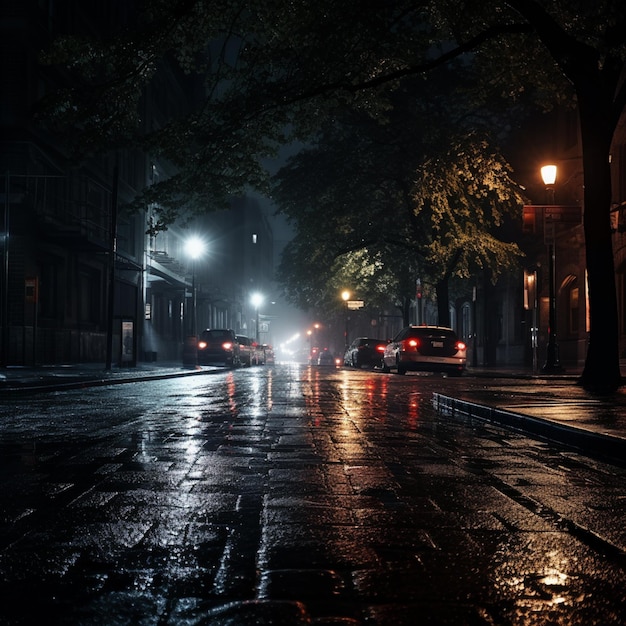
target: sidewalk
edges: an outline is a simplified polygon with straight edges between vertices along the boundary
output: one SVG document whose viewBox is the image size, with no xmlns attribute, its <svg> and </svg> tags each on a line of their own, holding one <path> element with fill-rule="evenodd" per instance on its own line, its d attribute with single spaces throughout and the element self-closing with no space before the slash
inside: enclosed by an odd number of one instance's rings
<svg viewBox="0 0 626 626">
<path fill-rule="evenodd" d="M 543 439 L 557 442 L 589 455 L 608 459 L 621 465 L 626 465 L 626 388 L 608 396 L 597 396 L 589 393 L 576 384 L 578 376 L 524 376 L 504 378 L 498 376 L 487 383 L 487 372 L 482 372 L 476 375 L 485 379 L 483 385 L 459 390 L 452 390 L 434 394 L 433 402 L 437 410 L 442 414 L 487 420 Z"/>
<path fill-rule="evenodd" d="M 11 366 L 0 369 L 0 396 L 5 392 L 39 392 L 59 390 L 89 386 L 100 386 L 123 383 L 162 379 L 185 376 L 208 374 L 222 369 L 214 366 L 184 366 L 179 362 L 157 362 L 153 363 L 140 363 L 134 367 L 120 367 L 116 365 L 107 371 L 102 363 L 29 367 Z"/>
<path fill-rule="evenodd" d="M 469 368 L 466 375 L 457 381 L 465 384 L 455 384 L 447 390 L 434 394 L 434 405 L 439 412 L 453 416 L 484 419 L 549 440 L 626 464 L 626 387 L 611 396 L 593 396 L 575 384 L 581 372 L 569 370 L 557 375 L 545 375 L 522 369 L 498 368 Z M 21 367 L 8 367 L 0 370 L 0 398 L 19 397 L 32 393 L 188 376 L 207 375 L 224 369 L 216 366 L 185 366 L 176 362 L 139 363 L 136 367 L 104 369 L 103 364 L 88 364 L 61 366 Z"/>
</svg>

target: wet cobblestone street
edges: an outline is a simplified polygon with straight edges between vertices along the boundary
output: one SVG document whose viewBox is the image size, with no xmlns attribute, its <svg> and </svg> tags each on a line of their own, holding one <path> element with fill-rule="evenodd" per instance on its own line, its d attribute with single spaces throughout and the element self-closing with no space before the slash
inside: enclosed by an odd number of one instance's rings
<svg viewBox="0 0 626 626">
<path fill-rule="evenodd" d="M 0 427 L 0 583 L 2 624 L 169 625 L 325 624 L 339 626 L 425 624 L 622 625 L 626 609 L 625 471 L 495 426 L 437 415 L 432 406 L 432 391 L 455 391 L 471 383 L 434 376 L 396 376 L 370 372 L 285 365 L 223 372 L 214 375 L 67 391 L 0 401 L 3 418 Z"/>
</svg>

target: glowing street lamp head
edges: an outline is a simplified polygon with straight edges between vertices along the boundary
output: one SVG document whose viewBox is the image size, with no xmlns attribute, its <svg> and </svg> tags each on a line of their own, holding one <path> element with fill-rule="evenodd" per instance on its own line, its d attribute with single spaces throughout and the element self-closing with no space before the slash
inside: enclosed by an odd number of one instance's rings
<svg viewBox="0 0 626 626">
<path fill-rule="evenodd" d="M 547 187 L 549 187 L 555 184 L 557 173 L 557 166 L 552 164 L 541 167 L 541 176 L 544 183 Z"/>
<path fill-rule="evenodd" d="M 185 251 L 188 256 L 194 260 L 200 258 L 204 253 L 206 249 L 206 244 L 199 236 L 193 236 L 186 240 L 185 247 Z"/>
<path fill-rule="evenodd" d="M 263 296 L 260 293 L 256 292 L 258 293 L 253 293 L 251 296 L 251 302 L 255 308 L 257 308 L 262 304 L 263 300 Z"/>
<path fill-rule="evenodd" d="M 342 299 L 346 302 L 349 300 L 351 295 L 349 291 L 345 290 L 346 291 L 343 291 L 341 295 Z"/>
</svg>

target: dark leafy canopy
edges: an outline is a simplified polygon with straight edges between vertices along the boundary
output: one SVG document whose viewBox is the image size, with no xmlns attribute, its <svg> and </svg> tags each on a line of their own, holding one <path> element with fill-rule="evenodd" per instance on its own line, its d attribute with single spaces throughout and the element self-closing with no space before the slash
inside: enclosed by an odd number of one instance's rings
<svg viewBox="0 0 626 626">
<path fill-rule="evenodd" d="M 414 296 L 416 277 L 432 285 L 446 284 L 450 277 L 467 277 L 487 265 L 494 277 L 513 266 L 520 253 L 516 245 L 499 240 L 494 234 L 507 214 L 517 214 L 523 200 L 504 160 L 478 131 L 466 99 L 463 107 L 451 97 L 452 76 L 448 71 L 427 81 L 421 80 L 395 90 L 384 113 L 373 118 L 365 112 L 348 113 L 326 125 L 315 146 L 299 153 L 278 173 L 275 195 L 279 208 L 293 221 L 297 234 L 280 266 L 280 276 L 294 302 L 305 308 L 335 301 L 341 285 L 354 285 L 363 299 L 382 308 L 394 301 L 401 308 Z"/>
<path fill-rule="evenodd" d="M 450 35 L 442 33 L 447 11 L 452 13 L 454 2 L 432 13 L 439 3 L 409 0 L 355 2 L 262 0 L 257 2 L 216 0 L 143 0 L 143 9 L 127 30 L 90 39 L 67 38 L 59 40 L 46 56 L 48 62 L 64 65 L 71 76 L 68 88 L 50 94 L 45 103 L 48 120 L 58 128 L 80 128 L 74 147 L 83 153 L 129 145 L 138 146 L 173 165 L 174 174 L 145 190 L 132 206 L 139 209 L 150 204 L 161 208 L 161 220 L 154 228 L 166 227 L 181 212 L 223 207 L 230 196 L 248 187 L 266 188 L 266 173 L 260 164 L 263 158 L 274 156 L 288 129 L 292 137 L 307 139 L 324 121 L 348 105 L 372 116 L 385 112 L 387 94 L 397 86 L 400 79 L 437 66 L 442 55 L 455 56 L 448 52 Z M 176 108 L 155 127 L 147 128 L 140 115 L 142 87 L 154 84 L 166 61 L 179 67 L 187 77 L 190 101 Z M 501 28 L 517 30 L 518 26 L 507 18 Z"/>
<path fill-rule="evenodd" d="M 171 163 L 178 172 L 148 189 L 134 204 L 137 208 L 154 202 L 163 209 L 163 228 L 182 209 L 202 211 L 222 205 L 229 195 L 251 186 L 264 187 L 265 173 L 260 164 L 262 158 L 275 155 L 288 127 L 293 136 L 305 137 L 327 116 L 350 99 L 351 104 L 373 112 L 381 106 L 376 94 L 357 90 L 356 85 L 401 67 L 409 57 L 421 56 L 432 40 L 426 35 L 420 4 L 413 2 L 322 2 L 265 0 L 259 2 L 199 0 L 147 0 L 133 30 L 89 40 L 66 38 L 58 41 L 46 57 L 48 62 L 65 65 L 72 77 L 69 87 L 50 95 L 45 104 L 47 119 L 58 128 L 82 128 L 75 147 L 84 152 L 136 144 Z M 142 87 L 153 83 L 165 60 L 176 63 L 197 86 L 190 103 L 148 130 L 140 118 Z M 414 37 L 418 22 L 423 35 Z"/>
</svg>

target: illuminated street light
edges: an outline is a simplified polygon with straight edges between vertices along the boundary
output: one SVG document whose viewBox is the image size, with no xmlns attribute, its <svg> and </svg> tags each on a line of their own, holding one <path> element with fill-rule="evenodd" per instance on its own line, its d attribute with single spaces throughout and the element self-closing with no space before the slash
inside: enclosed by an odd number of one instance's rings
<svg viewBox="0 0 626 626">
<path fill-rule="evenodd" d="M 557 169 L 557 165 L 546 165 L 541 168 L 541 176 L 545 186 L 546 186 L 546 189 L 552 189 L 552 201 L 554 197 L 554 185 L 556 181 Z"/>
<path fill-rule="evenodd" d="M 351 296 L 351 294 L 348 290 L 344 290 L 341 294 L 341 296 L 345 304 L 345 331 L 344 333 L 345 345 L 346 352 L 349 346 L 348 337 L 348 331 L 349 331 L 348 327 L 349 321 L 348 306 L 348 302 Z"/>
<path fill-rule="evenodd" d="M 556 277 L 555 264 L 556 258 L 555 235 L 555 223 L 550 223 L 551 233 L 546 233 L 548 244 L 549 297 L 549 308 L 548 341 L 546 361 L 542 369 L 543 373 L 556 373 L 564 371 L 559 362 L 559 349 L 557 339 L 557 319 L 556 296 Z M 555 185 L 557 174 L 557 165 L 546 165 L 541 168 L 541 174 L 546 190 L 548 201 L 552 206 L 555 202 Z"/>
<path fill-rule="evenodd" d="M 191 236 L 185 243 L 185 253 L 192 261 L 192 316 L 191 333 L 195 338 L 197 335 L 197 303 L 196 280 L 195 276 L 196 272 L 196 263 L 199 258 L 202 257 L 206 250 L 206 244 L 199 236 Z"/>
</svg>

